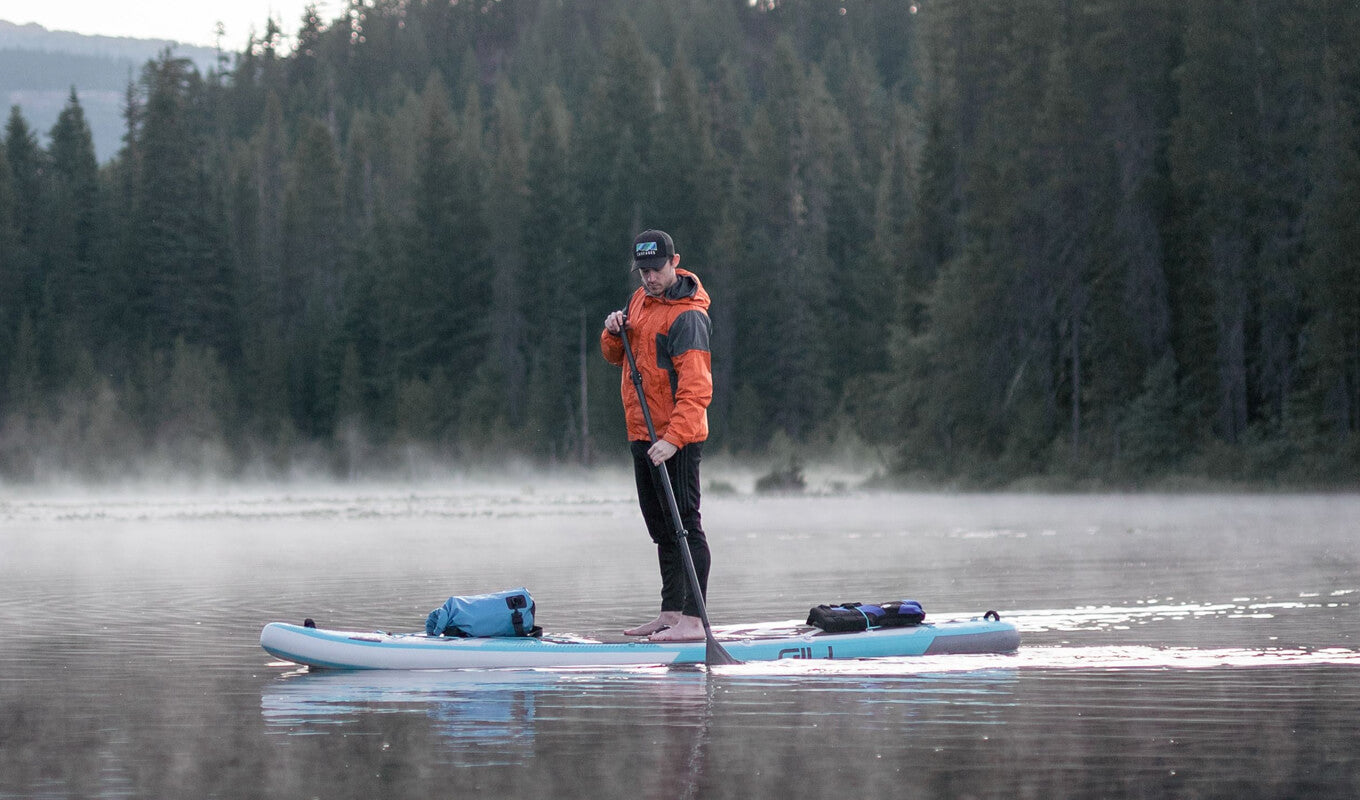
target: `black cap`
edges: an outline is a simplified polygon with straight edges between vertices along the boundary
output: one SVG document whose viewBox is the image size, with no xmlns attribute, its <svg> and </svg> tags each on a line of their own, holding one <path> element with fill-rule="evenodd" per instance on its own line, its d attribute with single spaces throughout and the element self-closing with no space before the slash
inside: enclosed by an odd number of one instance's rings
<svg viewBox="0 0 1360 800">
<path fill-rule="evenodd" d="M 663 267 L 675 254 L 674 244 L 670 236 L 662 230 L 648 230 L 638 235 L 634 242 L 633 269 L 658 269 Z"/>
</svg>

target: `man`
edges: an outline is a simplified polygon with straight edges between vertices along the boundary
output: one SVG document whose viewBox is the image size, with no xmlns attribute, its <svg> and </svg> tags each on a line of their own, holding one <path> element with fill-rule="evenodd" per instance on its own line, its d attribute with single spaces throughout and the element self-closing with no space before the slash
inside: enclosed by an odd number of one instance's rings
<svg viewBox="0 0 1360 800">
<path fill-rule="evenodd" d="M 655 620 L 624 631 L 626 635 L 649 636 L 652 641 L 699 641 L 706 638 L 663 491 L 656 468 L 668 470 L 701 589 L 705 594 L 711 556 L 700 521 L 700 456 L 708 431 L 706 410 L 712 399 L 709 298 L 697 276 L 679 268 L 680 258 L 669 235 L 660 230 L 647 230 L 635 238 L 633 269 L 639 273 L 642 285 L 631 297 L 626 310 L 626 328 L 658 439 L 652 444 L 631 378 L 620 335 L 624 331 L 625 310 L 614 311 L 606 317 L 600 348 L 608 361 L 623 368 L 621 390 L 641 510 L 652 540 L 656 543 L 662 583 L 660 613 Z"/>
</svg>

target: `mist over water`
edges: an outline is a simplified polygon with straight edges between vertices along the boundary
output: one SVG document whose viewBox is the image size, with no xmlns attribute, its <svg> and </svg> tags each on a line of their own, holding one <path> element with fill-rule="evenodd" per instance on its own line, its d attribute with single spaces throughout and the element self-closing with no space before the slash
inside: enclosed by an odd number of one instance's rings
<svg viewBox="0 0 1360 800">
<path fill-rule="evenodd" d="M 241 487 L 112 495 L 59 491 L 0 499 L 0 797 L 519 797 L 1350 796 L 1360 795 L 1360 767 L 1353 746 L 1360 711 L 1359 496 L 1084 496 L 831 493 L 814 496 L 705 495 L 704 520 L 715 556 L 709 603 L 715 625 L 800 620 L 817 603 L 910 597 L 923 602 L 930 620 L 975 616 L 993 608 L 1022 627 L 1023 646 L 1017 655 L 751 664 L 714 671 L 662 669 L 404 673 L 310 673 L 276 661 L 257 646 L 263 624 L 312 617 L 325 627 L 414 631 L 447 596 L 527 585 L 549 632 L 608 635 L 655 612 L 657 585 L 653 556 L 626 476 L 604 473 L 584 478 L 465 479 L 416 485 Z"/>
</svg>

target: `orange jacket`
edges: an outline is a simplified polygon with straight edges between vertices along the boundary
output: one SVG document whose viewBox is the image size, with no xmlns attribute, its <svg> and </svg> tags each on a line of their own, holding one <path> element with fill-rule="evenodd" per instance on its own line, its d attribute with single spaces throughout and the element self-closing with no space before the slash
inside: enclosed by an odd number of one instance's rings
<svg viewBox="0 0 1360 800">
<path fill-rule="evenodd" d="M 708 316 L 709 298 L 697 276 L 683 269 L 676 269 L 678 280 L 662 298 L 650 297 L 639 287 L 628 303 L 626 332 L 642 378 L 643 390 L 658 437 L 679 447 L 706 440 L 708 433 L 707 408 L 712 398 L 712 383 L 710 345 L 711 323 Z M 648 441 L 648 434 L 620 337 L 605 330 L 601 334 L 601 350 L 607 360 L 622 367 L 621 394 L 625 412 L 628 437 L 632 441 Z"/>
</svg>

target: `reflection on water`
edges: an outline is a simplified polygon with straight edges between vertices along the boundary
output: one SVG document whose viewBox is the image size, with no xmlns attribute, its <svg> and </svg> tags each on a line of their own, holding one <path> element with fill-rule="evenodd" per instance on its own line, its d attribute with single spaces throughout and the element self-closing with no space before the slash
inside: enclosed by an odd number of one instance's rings
<svg viewBox="0 0 1360 800">
<path fill-rule="evenodd" d="M 695 736 L 705 738 L 717 704 L 720 715 L 734 714 L 749 724 L 764 717 L 780 718 L 788 711 L 771 704 L 770 697 L 798 698 L 799 716 L 815 716 L 821 724 L 834 717 L 883 717 L 882 710 L 898 704 L 917 709 L 943 705 L 953 723 L 998 725 L 1010 717 L 1022 679 L 1056 682 L 1066 673 L 1082 684 L 1095 673 L 1119 674 L 1135 685 L 1149 672 L 1218 670 L 1216 682 L 1258 685 L 1284 669 L 1327 667 L 1360 668 L 1360 652 L 1336 647 L 1315 651 L 1126 647 L 1025 647 L 1017 654 L 944 656 L 831 662 L 786 660 L 715 668 L 633 668 L 395 672 L 287 670 L 264 686 L 261 695 L 261 714 L 271 735 L 316 736 L 342 728 L 362 729 L 378 715 L 412 715 L 428 720 L 430 730 L 449 744 L 441 755 L 450 765 L 485 766 L 523 763 L 535 755 L 535 731 L 570 718 L 667 713 L 667 727 L 695 729 Z M 1186 686 L 1200 684 L 1185 671 Z M 1181 707 L 1179 701 L 1168 703 L 1168 712 Z"/>
<path fill-rule="evenodd" d="M 327 734 L 337 726 L 355 726 L 367 714 L 418 714 L 430 720 L 434 731 L 457 746 L 444 752 L 452 764 L 482 766 L 519 763 L 532 753 L 536 694 L 552 686 L 528 673 L 498 672 L 458 674 L 385 672 L 369 673 L 344 672 L 308 674 L 303 669 L 267 685 L 261 696 L 261 712 L 270 732 L 297 735 Z"/>
<path fill-rule="evenodd" d="M 291 671 L 266 686 L 261 694 L 261 713 L 271 734 L 306 736 L 328 733 L 338 727 L 361 728 L 370 715 L 402 714 L 419 716 L 429 721 L 431 730 L 450 744 L 440 754 L 449 764 L 467 766 L 523 763 L 534 753 L 534 734 L 540 705 L 549 719 L 561 714 L 564 709 L 626 709 L 639 705 L 652 709 L 689 709 L 696 718 L 705 705 L 710 686 L 701 672 L 668 674 L 664 667 L 602 672 L 484 670 L 413 672 L 323 672 Z"/>
<path fill-rule="evenodd" d="M 428 759 L 436 769 L 517 767 L 564 748 L 563 733 L 597 755 L 601 721 L 631 719 L 642 734 L 626 737 L 633 747 L 666 741 L 665 747 L 647 757 L 627 796 L 670 798 L 696 796 L 706 770 L 705 757 L 716 687 L 701 670 L 636 669 L 591 671 L 556 670 L 417 672 L 290 672 L 267 684 L 261 695 L 261 711 L 269 734 L 303 738 L 340 732 L 384 736 L 379 750 L 396 758 Z M 392 718 L 424 720 L 423 728 L 439 740 L 439 746 L 397 754 L 389 739 L 406 738 L 390 734 L 403 728 L 382 724 Z M 580 770 L 570 759 L 559 767 Z M 589 780 L 590 775 L 578 774 L 573 779 Z M 571 782 L 557 775 L 560 784 Z"/>
<path fill-rule="evenodd" d="M 519 752 L 530 752 L 537 709 L 554 718 L 565 708 L 626 713 L 637 710 L 674 712 L 690 723 L 707 723 L 716 691 L 723 695 L 772 692 L 842 696 L 847 703 L 838 710 L 853 709 L 868 697 L 875 704 L 901 703 L 970 706 L 985 710 L 1004 704 L 1017 675 L 1012 669 L 979 661 L 969 665 L 957 659 L 887 659 L 877 662 L 840 662 L 833 666 L 787 667 L 792 661 L 723 667 L 709 675 L 701 668 L 652 667 L 623 669 L 485 670 L 407 672 L 346 672 L 290 670 L 265 686 L 261 695 L 261 714 L 271 733 L 307 736 L 325 733 L 338 726 L 361 726 L 368 715 L 415 714 L 430 719 L 436 732 L 464 748 L 482 745 L 504 750 L 506 743 L 517 743 Z"/>
<path fill-rule="evenodd" d="M 529 585 L 549 631 L 597 636 L 616 632 L 654 609 L 654 565 L 626 480 L 601 485 L 459 486 L 423 489 L 0 499 L 0 798 L 175 797 L 255 798 L 554 797 L 626 798 L 957 797 L 1359 797 L 1360 765 L 1354 746 L 1360 710 L 1360 550 L 1355 539 L 1360 497 L 1100 497 L 861 495 L 815 498 L 706 498 L 706 527 L 716 556 L 710 610 L 720 624 L 794 619 L 818 603 L 910 596 L 923 601 L 930 619 L 967 618 L 993 607 L 1020 626 L 1025 640 L 1018 654 L 847 662 L 786 661 L 705 671 L 656 669 L 439 673 L 311 673 L 273 662 L 257 645 L 263 623 L 312 617 L 329 628 L 415 629 L 446 596 Z"/>
<path fill-rule="evenodd" d="M 868 746 L 879 751 L 920 724 L 999 725 L 1014 696 L 1016 675 L 1010 670 L 976 669 L 964 675 L 892 674 L 893 669 L 865 675 L 737 668 L 706 674 L 702 669 L 656 668 L 629 669 L 417 672 L 288 672 L 264 686 L 260 711 L 269 733 L 305 739 L 344 731 L 391 737 L 390 717 L 398 717 L 440 740 L 439 746 L 407 753 L 417 759 L 435 759 L 442 768 L 540 767 L 550 758 L 571 775 L 555 777 L 561 787 L 575 787 L 568 796 L 673 798 L 744 795 L 730 792 L 731 770 L 758 776 L 769 752 L 743 769 L 741 752 L 765 752 L 766 745 L 809 737 L 818 743 L 799 768 L 840 770 L 843 753 Z M 397 759 L 386 739 L 380 749 Z M 836 754 L 828 764 L 819 751 Z"/>
<path fill-rule="evenodd" d="M 609 797 L 1048 797 L 1097 796 L 1351 797 L 1360 776 L 1351 746 L 1360 699 L 1354 686 L 1355 653 L 1336 663 L 1321 655 L 1289 654 L 1263 668 L 1246 653 L 1175 654 L 1152 659 L 1149 648 L 1103 649 L 1078 654 L 1022 653 L 1011 660 L 993 656 L 826 664 L 784 662 L 702 670 L 511 671 L 422 673 L 286 673 L 265 684 L 259 701 L 267 733 L 291 744 L 333 750 L 338 736 L 367 737 L 392 771 L 437 773 L 465 790 L 496 791 L 549 785 L 552 796 Z M 382 785 L 369 780 L 339 796 L 359 796 Z M 496 785 L 511 773 L 522 778 Z"/>
</svg>

